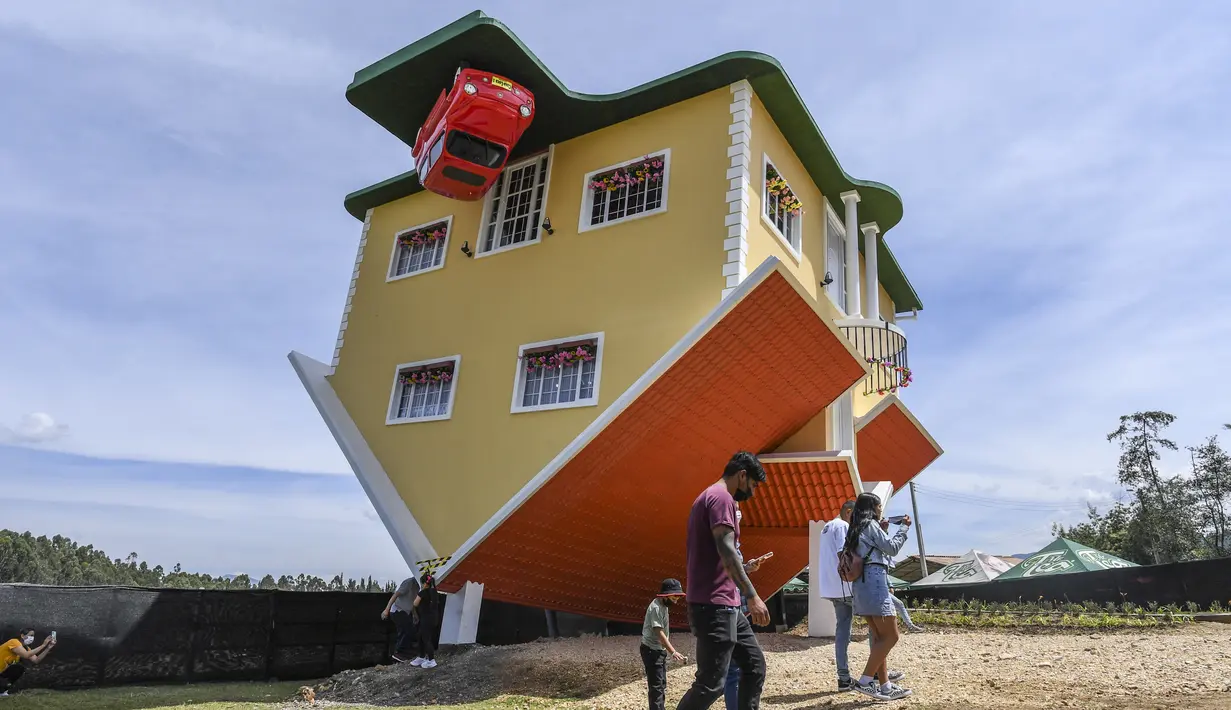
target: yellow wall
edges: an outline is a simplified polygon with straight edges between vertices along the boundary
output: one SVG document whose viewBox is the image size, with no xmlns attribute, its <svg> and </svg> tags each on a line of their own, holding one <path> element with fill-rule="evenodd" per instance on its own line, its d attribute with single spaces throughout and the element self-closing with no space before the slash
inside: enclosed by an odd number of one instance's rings
<svg viewBox="0 0 1231 710">
<path fill-rule="evenodd" d="M 813 297 L 825 295 L 819 283 L 826 272 L 836 272 L 842 264 L 825 265 L 826 249 L 825 230 L 826 210 L 822 194 L 800 162 L 760 100 L 754 96 L 752 128 L 752 171 L 749 219 L 748 268 L 753 269 L 771 255 L 783 261 Z M 766 154 L 801 201 L 803 209 L 801 256 L 797 257 L 786 246 L 763 217 L 763 197 L 764 175 L 762 161 Z M 882 318 L 893 323 L 893 304 L 883 286 L 877 283 Z M 865 303 L 869 292 L 863 254 L 859 254 L 859 270 L 860 290 Z M 841 224 L 845 216 L 839 212 L 838 220 Z M 856 234 L 854 238 L 862 240 L 862 235 Z"/>
<path fill-rule="evenodd" d="M 775 453 L 806 453 L 832 450 L 832 445 L 829 439 L 831 416 L 831 408 L 828 407 L 811 420 L 774 450 Z"/>
<path fill-rule="evenodd" d="M 824 226 L 825 212 L 821 193 L 758 98 L 754 94 L 751 128 L 751 180 L 747 263 L 750 271 L 770 256 L 775 256 L 790 269 L 793 274 L 814 298 L 819 294 L 819 282 L 826 270 L 824 263 Z M 801 257 L 797 257 L 785 245 L 763 218 L 764 155 L 768 155 L 780 175 L 784 177 L 801 202 L 803 212 L 802 217 Z"/>
<path fill-rule="evenodd" d="M 724 283 L 722 273 L 730 91 L 725 88 L 555 146 L 546 210 L 556 231 L 538 244 L 480 258 L 467 258 L 458 250 L 464 240 L 477 245 L 482 202 L 465 203 L 422 192 L 375 209 L 333 387 L 439 555 L 452 553 L 555 455 L 718 303 Z M 600 331 L 605 333 L 598 407 L 510 414 L 519 345 Z M 577 234 L 584 173 L 670 147 L 667 213 Z M 385 425 L 397 364 L 461 354 L 451 420 Z M 395 232 L 450 215 L 454 217 L 443 269 L 386 283 Z"/>
</svg>

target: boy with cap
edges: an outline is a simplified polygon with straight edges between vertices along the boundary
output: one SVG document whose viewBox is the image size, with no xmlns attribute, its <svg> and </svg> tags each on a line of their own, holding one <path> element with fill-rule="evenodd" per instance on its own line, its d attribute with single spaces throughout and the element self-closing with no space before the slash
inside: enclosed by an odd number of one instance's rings
<svg viewBox="0 0 1231 710">
<path fill-rule="evenodd" d="M 645 615 L 640 650 L 647 678 L 649 705 L 650 710 L 665 710 L 666 675 L 666 667 L 668 655 L 676 661 L 683 662 L 687 659 L 674 648 L 669 639 L 669 607 L 676 605 L 684 596 L 681 583 L 673 577 L 662 581 L 659 593 L 649 605 Z"/>
</svg>

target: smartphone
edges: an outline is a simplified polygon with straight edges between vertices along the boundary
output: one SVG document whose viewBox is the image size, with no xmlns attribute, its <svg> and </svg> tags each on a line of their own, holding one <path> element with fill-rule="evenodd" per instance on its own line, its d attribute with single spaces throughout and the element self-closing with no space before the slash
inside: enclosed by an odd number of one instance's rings
<svg viewBox="0 0 1231 710">
<path fill-rule="evenodd" d="M 900 515 L 898 516 L 893 516 L 887 519 L 890 524 L 900 524 L 904 522 L 907 516 L 903 515 Z"/>
<path fill-rule="evenodd" d="M 51 633 L 51 637 L 54 642 L 57 638 L 57 632 L 53 630 Z"/>
</svg>

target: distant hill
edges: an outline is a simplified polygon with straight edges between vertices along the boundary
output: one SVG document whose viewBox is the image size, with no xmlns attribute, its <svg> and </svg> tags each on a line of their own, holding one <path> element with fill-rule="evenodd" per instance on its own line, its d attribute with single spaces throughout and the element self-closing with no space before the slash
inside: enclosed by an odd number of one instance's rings
<svg viewBox="0 0 1231 710">
<path fill-rule="evenodd" d="M 248 574 L 231 574 L 214 577 L 209 575 L 184 572 L 178 563 L 169 573 L 161 566 L 150 567 L 134 552 L 123 558 L 110 558 L 105 552 L 90 545 L 83 546 L 63 536 L 46 537 L 0 529 L 0 583 L 22 583 L 67 586 L 126 586 L 158 588 L 217 589 L 280 589 L 290 591 L 339 591 L 392 592 L 396 587 L 395 583 L 382 583 L 370 578 L 363 580 L 344 580 L 341 574 L 328 581 L 314 576 L 303 575 L 274 577 L 268 574 L 255 583 Z"/>
</svg>

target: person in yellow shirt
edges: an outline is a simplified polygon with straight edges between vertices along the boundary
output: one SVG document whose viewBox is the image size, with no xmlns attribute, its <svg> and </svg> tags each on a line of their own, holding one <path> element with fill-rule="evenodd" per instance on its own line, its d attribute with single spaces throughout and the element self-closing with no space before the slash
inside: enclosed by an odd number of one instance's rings
<svg viewBox="0 0 1231 710">
<path fill-rule="evenodd" d="M 25 668 L 20 661 L 27 660 L 34 664 L 39 664 L 56 644 L 56 639 L 50 635 L 36 648 L 32 648 L 35 638 L 33 629 L 22 629 L 17 637 L 0 645 L 0 697 L 6 697 L 25 672 Z"/>
</svg>

